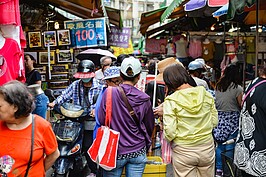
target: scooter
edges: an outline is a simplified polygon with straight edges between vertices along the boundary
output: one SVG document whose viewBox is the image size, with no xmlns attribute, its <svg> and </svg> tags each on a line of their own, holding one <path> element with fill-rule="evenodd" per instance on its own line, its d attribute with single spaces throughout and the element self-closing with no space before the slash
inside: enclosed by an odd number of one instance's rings
<svg viewBox="0 0 266 177">
<path fill-rule="evenodd" d="M 52 127 L 57 139 L 58 144 L 58 148 L 60 152 L 60 156 L 55 162 L 53 166 L 53 170 L 52 177 L 69 177 L 84 176 L 86 172 L 86 166 L 87 162 L 84 153 L 82 152 L 82 148 L 84 125 L 84 111 L 81 106 L 75 105 L 71 103 L 63 103 L 59 108 L 55 107 L 51 112 L 54 120 L 51 121 Z M 54 97 L 52 89 L 45 92 L 50 99 L 50 102 Z"/>
</svg>

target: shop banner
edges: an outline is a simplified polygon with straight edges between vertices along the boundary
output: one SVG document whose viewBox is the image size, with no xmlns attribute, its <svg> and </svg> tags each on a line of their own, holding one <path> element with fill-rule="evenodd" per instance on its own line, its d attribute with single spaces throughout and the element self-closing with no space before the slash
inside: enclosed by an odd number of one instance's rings
<svg viewBox="0 0 266 177">
<path fill-rule="evenodd" d="M 133 54 L 134 50 L 133 45 L 131 39 L 129 40 L 129 44 L 128 48 L 124 48 L 112 46 L 110 47 L 114 50 L 114 54 L 115 56 L 119 56 L 121 54 Z"/>
<path fill-rule="evenodd" d="M 93 19 L 80 20 L 70 21 L 66 21 L 64 22 L 65 26 L 66 29 L 70 29 L 71 31 L 71 42 L 73 46 L 78 48 L 87 47 L 103 46 L 107 46 L 105 18 L 97 18 Z"/>
<path fill-rule="evenodd" d="M 154 53 L 158 53 L 165 54 L 166 52 L 167 39 L 146 39 L 146 44 L 145 51 L 147 52 Z"/>
<path fill-rule="evenodd" d="M 108 45 L 110 46 L 114 46 L 118 47 L 127 48 L 129 47 L 129 41 L 131 32 L 130 28 L 124 28 L 120 29 L 117 27 L 112 26 L 110 27 L 111 31 L 109 35 Z"/>
</svg>

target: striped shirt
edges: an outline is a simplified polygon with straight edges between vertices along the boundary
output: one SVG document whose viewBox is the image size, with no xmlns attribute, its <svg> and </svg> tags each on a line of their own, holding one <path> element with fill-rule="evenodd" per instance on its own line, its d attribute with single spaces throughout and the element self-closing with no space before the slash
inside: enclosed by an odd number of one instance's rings
<svg viewBox="0 0 266 177">
<path fill-rule="evenodd" d="M 92 86 L 91 87 L 88 92 L 88 101 L 89 103 L 86 102 L 84 98 L 84 87 L 80 79 L 75 81 L 64 90 L 61 95 L 57 97 L 57 98 L 54 102 L 55 104 L 59 104 L 59 105 L 72 99 L 74 104 L 76 105 L 80 105 L 84 107 L 88 107 L 88 112 L 95 108 L 95 103 L 93 103 L 93 97 L 101 92 L 103 85 L 99 83 L 96 79 L 93 78 Z"/>
</svg>

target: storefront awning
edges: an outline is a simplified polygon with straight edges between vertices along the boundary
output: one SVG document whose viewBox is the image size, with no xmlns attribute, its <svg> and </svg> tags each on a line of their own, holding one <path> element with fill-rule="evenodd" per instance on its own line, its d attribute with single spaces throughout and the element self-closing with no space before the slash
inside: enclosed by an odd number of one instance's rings
<svg viewBox="0 0 266 177">
<path fill-rule="evenodd" d="M 168 7 L 165 7 L 155 10 L 143 13 L 142 12 L 140 23 L 140 33 L 144 36 L 150 26 L 159 22 L 162 15 L 165 11 L 167 8 Z M 178 6 L 180 7 L 175 8 L 173 12 L 167 17 L 170 19 L 177 19 L 185 16 L 185 12 L 184 11 L 183 6 Z"/>
<path fill-rule="evenodd" d="M 92 4 L 92 0 L 22 0 L 19 2 L 24 3 L 22 2 L 29 4 L 50 4 L 65 11 L 82 18 L 86 19 L 93 18 L 97 18 L 107 16 L 111 24 L 113 24 L 117 26 L 122 26 L 121 19 L 121 15 L 120 10 L 108 7 L 105 7 L 106 11 L 105 15 L 104 10 L 101 5 L 101 1 L 94 0 Z"/>
</svg>

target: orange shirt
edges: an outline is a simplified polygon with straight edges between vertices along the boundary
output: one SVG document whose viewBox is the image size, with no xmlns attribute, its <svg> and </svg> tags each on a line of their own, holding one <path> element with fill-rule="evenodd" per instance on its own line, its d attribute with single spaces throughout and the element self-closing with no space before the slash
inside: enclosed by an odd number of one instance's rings
<svg viewBox="0 0 266 177">
<path fill-rule="evenodd" d="M 3 121 L 0 121 L 0 157 L 7 155 L 11 156 L 15 161 L 15 162 L 10 173 L 8 173 L 8 177 L 24 177 L 29 159 L 30 155 L 31 143 L 31 134 L 32 126 L 30 125 L 24 129 L 20 130 L 10 130 Z M 33 177 L 45 177 L 44 160 L 44 154 L 48 155 L 54 152 L 57 148 L 57 142 L 50 123 L 44 119 L 37 115 L 34 115 L 35 119 L 34 145 L 33 156 L 30 170 L 29 171 L 28 176 Z"/>
</svg>

